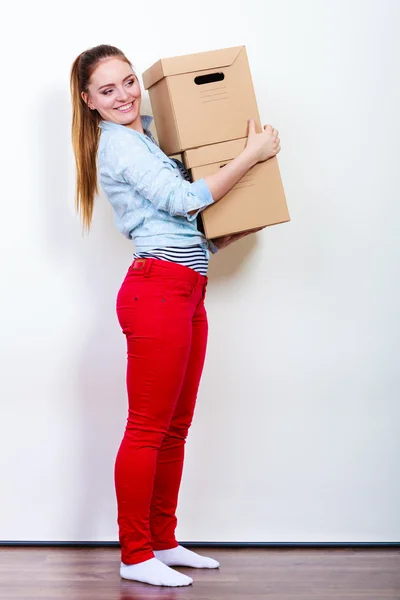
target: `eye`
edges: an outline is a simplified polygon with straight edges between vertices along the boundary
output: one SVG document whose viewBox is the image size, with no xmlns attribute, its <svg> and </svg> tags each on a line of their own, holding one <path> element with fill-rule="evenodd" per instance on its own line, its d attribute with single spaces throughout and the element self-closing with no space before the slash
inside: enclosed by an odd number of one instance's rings
<svg viewBox="0 0 400 600">
<path fill-rule="evenodd" d="M 103 95 L 108 95 L 110 91 L 111 93 L 112 91 L 112 89 L 108 89 L 110 90 L 102 91 Z M 132 85 L 133 85 L 134 81 L 135 83 L 135 78 L 134 78 L 130 80 L 126 83 Z"/>
</svg>

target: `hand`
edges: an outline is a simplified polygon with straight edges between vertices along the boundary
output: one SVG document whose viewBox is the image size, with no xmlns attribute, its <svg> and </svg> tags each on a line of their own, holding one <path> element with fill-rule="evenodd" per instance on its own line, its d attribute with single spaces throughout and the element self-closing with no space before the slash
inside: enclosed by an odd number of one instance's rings
<svg viewBox="0 0 400 600">
<path fill-rule="evenodd" d="M 248 135 L 246 147 L 246 151 L 250 153 L 255 163 L 264 161 L 276 155 L 280 150 L 280 140 L 278 136 L 279 132 L 270 125 L 264 125 L 264 131 L 260 133 L 256 133 L 255 127 L 255 123 L 253 119 L 249 119 Z"/>
<path fill-rule="evenodd" d="M 261 227 L 234 234 L 223 236 L 213 239 L 212 242 L 219 248 L 217 249 L 222 249 L 226 247 L 230 244 L 248 235 L 264 229 L 266 226 Z"/>
</svg>

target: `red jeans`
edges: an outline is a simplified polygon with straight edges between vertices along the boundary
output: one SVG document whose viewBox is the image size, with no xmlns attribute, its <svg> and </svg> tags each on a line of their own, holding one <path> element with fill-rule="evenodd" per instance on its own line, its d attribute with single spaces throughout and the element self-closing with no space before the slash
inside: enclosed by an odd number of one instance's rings
<svg viewBox="0 0 400 600">
<path fill-rule="evenodd" d="M 122 563 L 135 564 L 154 557 L 153 551 L 177 547 L 175 532 L 177 520 L 175 515 L 184 459 L 184 445 L 193 416 L 207 346 L 208 324 L 204 301 L 208 278 L 185 266 L 156 259 L 136 259 L 131 265 L 119 291 L 117 299 L 117 315 L 127 342 L 127 386 L 129 406 L 126 430 L 115 461 L 115 485 L 117 498 L 119 535 Z"/>
</svg>

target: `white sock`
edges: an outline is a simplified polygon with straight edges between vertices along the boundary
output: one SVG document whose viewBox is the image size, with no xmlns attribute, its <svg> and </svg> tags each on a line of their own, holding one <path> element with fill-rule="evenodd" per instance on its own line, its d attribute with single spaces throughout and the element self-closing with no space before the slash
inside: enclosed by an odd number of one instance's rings
<svg viewBox="0 0 400 600">
<path fill-rule="evenodd" d="M 193 579 L 170 568 L 161 562 L 157 558 L 153 558 L 137 564 L 127 565 L 121 562 L 120 570 L 120 574 L 122 578 L 154 585 L 175 587 L 182 586 L 187 586 L 193 583 Z"/>
<path fill-rule="evenodd" d="M 211 558 L 205 557 L 195 553 L 179 545 L 178 547 L 166 550 L 154 551 L 155 556 L 166 565 L 171 566 L 181 566 L 197 568 L 218 568 L 220 563 Z"/>
</svg>

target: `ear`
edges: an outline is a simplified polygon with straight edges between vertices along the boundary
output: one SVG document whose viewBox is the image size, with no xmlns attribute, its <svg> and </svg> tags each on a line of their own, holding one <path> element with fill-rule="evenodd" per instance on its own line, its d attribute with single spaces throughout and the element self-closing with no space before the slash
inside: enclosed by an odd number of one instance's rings
<svg viewBox="0 0 400 600">
<path fill-rule="evenodd" d="M 94 107 L 90 106 L 88 99 L 88 97 L 86 93 L 82 91 L 81 94 L 81 96 L 84 101 L 88 106 L 91 110 L 94 110 Z"/>
</svg>

